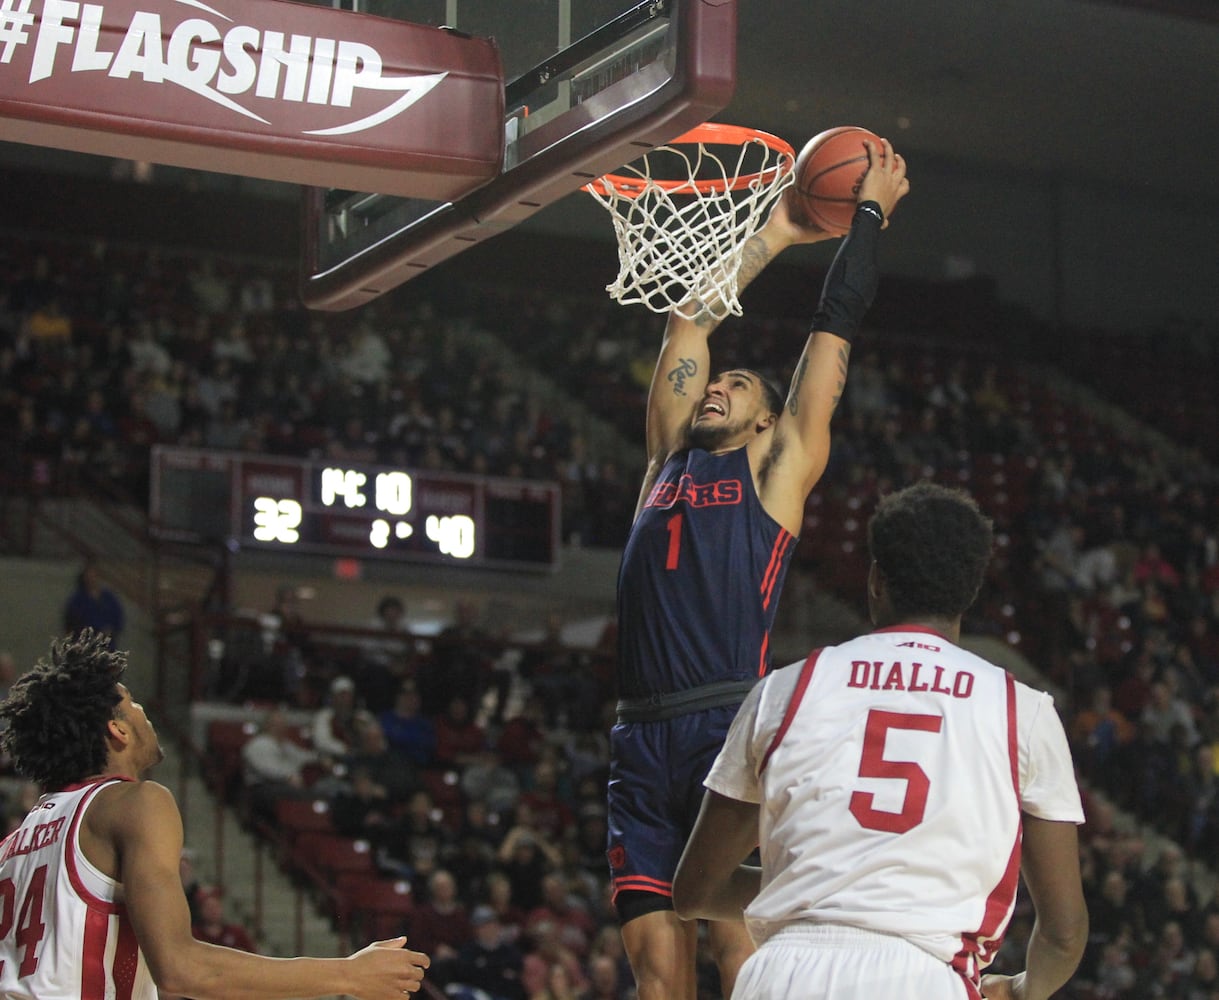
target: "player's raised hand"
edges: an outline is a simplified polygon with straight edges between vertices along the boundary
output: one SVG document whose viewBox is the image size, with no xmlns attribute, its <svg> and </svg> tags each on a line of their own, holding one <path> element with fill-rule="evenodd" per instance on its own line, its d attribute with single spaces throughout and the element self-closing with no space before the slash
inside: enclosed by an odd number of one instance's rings
<svg viewBox="0 0 1219 1000">
<path fill-rule="evenodd" d="M 401 1000 L 403 993 L 416 993 L 421 989 L 424 973 L 431 963 L 428 955 L 405 948 L 406 936 L 374 942 L 349 957 L 347 961 L 351 963 L 350 983 L 346 992 L 360 1000 Z"/>
<path fill-rule="evenodd" d="M 863 140 L 869 159 L 869 168 L 863 179 L 857 198 L 857 202 L 874 201 L 880 205 L 885 218 L 884 226 L 888 225 L 891 214 L 897 204 L 910 190 L 905 159 L 895 152 L 888 139 L 883 139 L 879 150 L 871 140 Z"/>
<path fill-rule="evenodd" d="M 823 230 L 813 223 L 804 220 L 801 213 L 795 205 L 795 185 L 788 187 L 774 205 L 768 218 L 767 227 L 781 235 L 785 245 L 812 243 L 836 238 L 842 234 Z"/>
</svg>

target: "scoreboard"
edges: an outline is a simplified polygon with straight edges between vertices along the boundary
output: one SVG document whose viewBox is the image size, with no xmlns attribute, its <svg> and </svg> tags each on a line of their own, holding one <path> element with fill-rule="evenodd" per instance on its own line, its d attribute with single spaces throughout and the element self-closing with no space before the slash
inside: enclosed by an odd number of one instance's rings
<svg viewBox="0 0 1219 1000">
<path fill-rule="evenodd" d="M 560 549 L 560 492 L 558 483 L 416 470 L 386 466 L 155 445 L 152 451 L 150 518 L 154 535 L 167 540 L 235 545 L 244 548 L 506 568 L 548 570 L 556 568 Z"/>
</svg>

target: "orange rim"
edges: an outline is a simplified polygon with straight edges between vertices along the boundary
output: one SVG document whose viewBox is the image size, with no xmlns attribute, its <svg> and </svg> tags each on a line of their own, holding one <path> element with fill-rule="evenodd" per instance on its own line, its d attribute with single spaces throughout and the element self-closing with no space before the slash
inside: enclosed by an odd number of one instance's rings
<svg viewBox="0 0 1219 1000">
<path fill-rule="evenodd" d="M 723 179 L 691 180 L 653 180 L 646 182 L 637 177 L 615 173 L 608 173 L 584 186 L 584 190 L 607 196 L 614 195 L 630 199 L 637 197 L 649 183 L 671 194 L 717 194 L 744 189 L 760 180 L 767 183 L 778 174 L 790 169 L 795 159 L 795 152 L 792 146 L 781 138 L 756 128 L 726 124 L 706 122 L 663 145 L 669 146 L 710 144 L 742 146 L 751 141 L 759 141 L 775 152 L 788 155 L 789 162 L 786 168 L 782 162 L 762 170 L 744 174 L 732 180 L 725 186 Z"/>
</svg>

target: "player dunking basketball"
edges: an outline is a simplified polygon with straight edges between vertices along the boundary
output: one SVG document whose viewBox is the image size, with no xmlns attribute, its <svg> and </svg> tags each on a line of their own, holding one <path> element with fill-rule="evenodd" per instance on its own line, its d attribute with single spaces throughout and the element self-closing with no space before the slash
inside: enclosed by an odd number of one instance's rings
<svg viewBox="0 0 1219 1000">
<path fill-rule="evenodd" d="M 163 758 L 156 731 L 121 681 L 127 654 L 110 651 L 108 637 L 85 630 L 79 637 L 54 644 L 49 656 L 16 682 L 0 708 L 0 717 L 8 726 L 2 740 L 20 774 L 39 783 L 46 792 L 18 829 L 0 844 L 0 999 L 13 1000 L 65 997 L 156 1000 L 159 989 L 200 1000 L 267 1000 L 348 994 L 368 1000 L 390 1000 L 420 990 L 428 957 L 403 948 L 405 938 L 376 943 L 348 958 L 271 958 L 207 944 L 192 937 L 188 905 L 178 871 L 184 836 L 181 816 L 169 790 L 142 777 Z"/>
<path fill-rule="evenodd" d="M 708 338 L 717 325 L 706 310 L 689 319 L 671 312 L 649 396 L 646 435 L 649 462 L 619 574 L 619 707 L 611 739 L 608 856 L 623 937 L 642 1000 L 694 1000 L 697 924 L 680 921 L 672 909 L 672 876 L 703 796 L 701 783 L 741 700 L 769 667 L 767 640 L 808 495 L 824 470 L 829 453 L 831 417 L 844 386 L 851 339 L 876 292 L 876 243 L 883 221 L 909 189 L 904 161 L 885 141 L 880 149 L 869 146 L 869 169 L 861 187 L 856 218 L 829 271 L 814 322 L 784 404 L 781 393 L 755 371 L 735 370 L 712 376 Z M 825 233 L 796 225 L 784 198 L 747 245 L 739 278 L 741 288 L 789 245 L 829 238 Z M 740 965 L 753 949 L 742 924 L 713 924 L 710 935 L 724 990 L 731 989 Z"/>
<path fill-rule="evenodd" d="M 1084 818 L 1066 737 L 1050 697 L 1015 681 L 1006 671 L 959 647 L 961 616 L 974 600 L 989 562 L 993 530 L 970 497 L 924 482 L 882 499 L 869 525 L 868 601 L 876 631 L 774 672 L 750 692 L 707 779 L 708 794 L 676 875 L 674 897 L 680 914 L 728 919 L 743 914 L 759 948 L 740 972 L 733 1000 L 852 1000 L 902 996 L 930 1000 L 1045 1000 L 1069 979 L 1080 959 L 1088 935 L 1075 829 Z M 1024 974 L 980 977 L 996 953 L 1013 910 L 1023 857 L 1023 873 L 1037 913 Z M 741 863 L 760 841 L 761 869 Z"/>
</svg>

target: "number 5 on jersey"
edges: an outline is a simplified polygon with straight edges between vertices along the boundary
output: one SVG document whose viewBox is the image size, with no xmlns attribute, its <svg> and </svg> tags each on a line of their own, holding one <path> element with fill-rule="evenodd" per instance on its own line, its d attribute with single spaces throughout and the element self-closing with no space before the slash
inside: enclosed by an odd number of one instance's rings
<svg viewBox="0 0 1219 1000">
<path fill-rule="evenodd" d="M 855 791 L 851 796 L 849 809 L 863 828 L 887 832 L 903 834 L 921 823 L 924 817 L 930 784 L 927 775 L 916 762 L 887 760 L 884 755 L 887 734 L 892 728 L 939 734 L 944 720 L 937 715 L 899 713 L 873 709 L 868 714 L 859 771 L 860 778 L 903 780 L 907 785 L 900 812 L 895 813 L 874 809 L 874 793 Z"/>
</svg>

